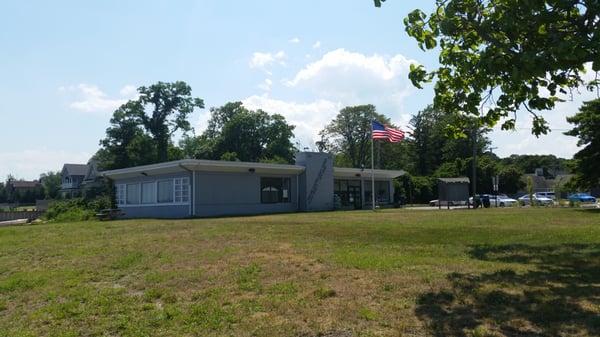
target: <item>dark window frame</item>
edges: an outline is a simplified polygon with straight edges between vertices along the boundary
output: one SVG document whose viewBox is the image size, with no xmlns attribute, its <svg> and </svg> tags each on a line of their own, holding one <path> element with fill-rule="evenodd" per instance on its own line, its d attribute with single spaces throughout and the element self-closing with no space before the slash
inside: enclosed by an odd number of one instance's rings
<svg viewBox="0 0 600 337">
<path fill-rule="evenodd" d="M 292 203 L 291 198 L 292 191 L 291 186 L 291 177 L 260 177 L 260 199 L 262 204 Z M 277 193 L 277 195 L 271 195 L 269 196 L 265 193 Z M 284 197 L 284 191 L 287 191 L 287 197 Z M 270 190 L 264 190 L 268 188 Z"/>
</svg>

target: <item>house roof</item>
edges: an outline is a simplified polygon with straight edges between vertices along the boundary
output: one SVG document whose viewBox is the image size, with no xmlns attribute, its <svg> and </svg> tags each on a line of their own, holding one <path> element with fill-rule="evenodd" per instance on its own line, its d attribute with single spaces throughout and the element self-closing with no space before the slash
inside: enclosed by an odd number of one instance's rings
<svg viewBox="0 0 600 337">
<path fill-rule="evenodd" d="M 252 172 L 270 174 L 297 174 L 301 173 L 305 170 L 305 166 L 297 165 L 262 163 L 231 161 L 201 160 L 193 159 L 180 160 L 155 164 L 134 167 L 101 172 L 100 175 L 113 179 L 120 179 L 138 177 L 143 174 L 148 176 L 189 171 L 228 172 Z M 371 177 L 371 170 L 366 169 L 344 168 L 333 167 L 335 178 Z M 400 170 L 374 170 L 375 178 L 384 179 L 393 179 L 406 173 Z"/>
<path fill-rule="evenodd" d="M 107 171 L 102 172 L 101 175 L 112 179 L 119 179 L 136 177 L 140 175 L 148 175 L 146 176 L 174 173 L 186 171 L 232 172 L 247 172 L 283 174 L 290 173 L 297 174 L 303 172 L 305 168 L 303 166 L 293 165 L 230 161 L 200 160 L 194 159 L 185 159 L 174 161 L 161 163 Z"/>
<path fill-rule="evenodd" d="M 438 178 L 438 180 L 444 183 L 470 183 L 470 179 L 467 177 L 456 177 L 454 178 Z"/>
<path fill-rule="evenodd" d="M 16 181 L 11 181 L 10 183 L 13 187 L 14 188 L 34 188 L 40 185 L 40 182 L 36 181 L 18 181 L 14 180 Z"/>
<path fill-rule="evenodd" d="M 70 176 L 85 176 L 89 167 L 85 164 L 64 164 L 63 168 L 63 172 L 66 171 L 66 174 Z"/>
</svg>

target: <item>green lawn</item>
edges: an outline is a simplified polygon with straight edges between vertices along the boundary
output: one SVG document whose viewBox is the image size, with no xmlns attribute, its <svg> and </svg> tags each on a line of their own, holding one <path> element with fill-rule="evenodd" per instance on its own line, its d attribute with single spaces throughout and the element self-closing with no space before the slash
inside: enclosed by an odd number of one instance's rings
<svg viewBox="0 0 600 337">
<path fill-rule="evenodd" d="M 560 209 L 491 209 L 472 211 L 449 211 L 399 210 L 313 213 L 195 220 L 137 220 L 106 222 L 67 223 L 0 228 L 0 336 L 381 336 L 600 336 L 600 213 L 592 210 Z"/>
</svg>

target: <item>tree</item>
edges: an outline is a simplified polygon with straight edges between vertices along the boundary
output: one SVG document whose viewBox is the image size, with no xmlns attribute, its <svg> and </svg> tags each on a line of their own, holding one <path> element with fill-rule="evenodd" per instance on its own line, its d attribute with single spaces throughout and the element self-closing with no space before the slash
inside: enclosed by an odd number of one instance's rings
<svg viewBox="0 0 600 337">
<path fill-rule="evenodd" d="M 511 194 L 515 194 L 522 189 L 525 185 L 522 179 L 524 172 L 515 165 L 509 165 L 507 166 L 501 166 L 498 173 L 499 177 L 499 191 L 502 193 Z"/>
<path fill-rule="evenodd" d="M 385 124 L 390 124 L 389 119 L 382 115 L 377 113 L 374 105 L 366 105 L 352 106 L 343 108 L 335 118 L 320 133 L 322 140 L 323 148 L 338 154 L 344 155 L 337 159 L 338 164 L 358 168 L 362 166 L 367 166 L 367 161 L 370 161 L 371 124 L 374 119 Z"/>
<path fill-rule="evenodd" d="M 199 98 L 195 98 L 191 96 L 191 87 L 183 81 L 178 81 L 174 83 L 159 82 L 148 87 L 143 86 L 138 88 L 139 96 L 137 100 L 131 102 L 126 113 L 131 115 L 139 120 L 146 130 L 152 137 L 156 145 L 157 157 L 157 162 L 162 162 L 168 160 L 169 145 L 172 135 L 178 130 L 187 131 L 191 131 L 191 126 L 187 118 L 189 114 L 193 112 L 194 108 L 204 108 L 203 100 Z"/>
<path fill-rule="evenodd" d="M 448 127 L 452 125 L 457 117 L 445 114 L 431 106 L 426 107 L 411 118 L 410 124 L 412 128 L 412 140 L 410 141 L 413 147 L 413 159 L 415 163 L 415 175 L 430 175 L 435 171 L 444 163 L 448 161 L 453 161 L 458 158 L 471 158 L 473 155 L 473 137 L 448 137 Z M 486 135 L 490 130 L 486 128 L 478 128 L 475 134 L 477 143 L 476 148 L 477 153 L 480 157 L 490 145 L 490 141 Z M 465 130 L 466 133 L 472 134 L 472 132 Z"/>
<path fill-rule="evenodd" d="M 105 170 L 122 168 L 153 163 L 157 161 L 156 150 L 151 137 L 145 133 L 141 125 L 141 121 L 138 115 L 132 112 L 138 110 L 138 102 L 134 101 L 129 101 L 117 109 L 114 113 L 110 121 L 110 125 L 106 132 L 106 137 L 100 141 L 101 148 L 94 156 L 98 163 L 99 169 Z"/>
<path fill-rule="evenodd" d="M 421 65 L 412 65 L 409 77 L 415 86 L 421 88 L 423 84 L 436 79 L 434 104 L 437 109 L 456 116 L 477 116 L 481 124 L 491 127 L 501 121 L 503 129 L 514 129 L 517 112 L 521 109 L 527 110 L 533 117 L 533 133 L 537 135 L 548 132 L 549 128 L 540 111 L 552 109 L 560 99 L 560 94 L 565 94 L 584 83 L 582 78 L 586 63 L 590 63 L 593 71 L 600 71 L 600 19 L 600 2 L 576 0 L 483 0 L 477 1 L 455 0 L 436 0 L 437 9 L 428 16 L 418 9 L 410 13 L 404 21 L 408 35 L 414 38 L 422 50 L 439 49 L 439 68 L 429 72 Z M 461 133 L 467 122 L 466 118 L 456 120 L 455 133 Z M 598 80 L 587 83 L 590 87 L 598 84 Z M 375 0 L 375 5 L 379 7 L 384 0 Z"/>
<path fill-rule="evenodd" d="M 600 159 L 600 98 L 596 100 L 585 102 L 576 115 L 567 118 L 568 122 L 574 125 L 573 129 L 564 133 L 567 135 L 579 137 L 578 146 L 583 146 L 585 147 L 574 155 L 576 172 L 575 181 L 578 186 L 582 188 L 589 188 L 597 186 L 600 182 L 600 171 L 599 167 Z"/>
<path fill-rule="evenodd" d="M 203 100 L 191 97 L 191 88 L 184 82 L 179 81 L 174 83 L 159 82 L 148 87 L 142 87 L 138 88 L 139 97 L 124 104 L 115 111 L 110 121 L 110 126 L 106 131 L 106 137 L 100 141 L 101 149 L 94 155 L 100 169 L 114 169 L 174 160 L 183 158 L 184 151 L 177 148 L 172 141 L 172 136 L 177 130 L 190 131 L 191 127 L 186 117 L 197 107 L 203 108 Z"/>
<path fill-rule="evenodd" d="M 288 124 L 284 117 L 278 114 L 271 115 L 261 110 L 253 111 L 245 108 L 241 102 L 231 102 L 217 108 L 211 108 L 211 117 L 208 123 L 208 127 L 200 137 L 184 137 L 180 144 L 186 156 L 202 159 L 229 160 L 236 160 L 256 162 L 261 161 L 292 163 L 294 158 L 295 148 L 291 141 L 294 136 L 293 131 L 295 127 Z"/>
<path fill-rule="evenodd" d="M 60 172 L 54 172 L 50 171 L 40 175 L 40 181 L 42 185 L 45 199 L 55 199 L 58 195 L 59 189 L 60 191 L 62 181 L 62 177 Z"/>
</svg>

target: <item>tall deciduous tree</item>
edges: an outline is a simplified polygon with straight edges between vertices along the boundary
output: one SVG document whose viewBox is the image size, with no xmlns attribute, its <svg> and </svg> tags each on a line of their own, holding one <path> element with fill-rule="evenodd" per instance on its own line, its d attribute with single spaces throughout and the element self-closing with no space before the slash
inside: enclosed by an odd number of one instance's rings
<svg viewBox="0 0 600 337">
<path fill-rule="evenodd" d="M 414 175 L 430 175 L 440 166 L 445 162 L 449 161 L 453 161 L 458 158 L 465 159 L 473 156 L 473 138 L 472 133 L 468 129 L 463 131 L 469 134 L 469 137 L 455 138 L 448 137 L 448 127 L 452 125 L 457 117 L 444 114 L 431 105 L 414 115 L 410 122 L 412 129 L 412 138 L 411 143 L 413 147 L 413 153 L 415 165 Z M 475 147 L 478 155 L 482 155 L 490 145 L 490 141 L 486 135 L 490 130 L 486 128 L 478 128 L 475 134 L 475 138 L 476 142 Z"/>
<path fill-rule="evenodd" d="M 184 138 L 180 144 L 187 156 L 206 159 L 238 160 L 255 162 L 263 161 L 292 163 L 296 149 L 292 143 L 294 126 L 288 124 L 283 116 L 276 114 L 271 115 L 261 110 L 253 111 L 245 108 L 241 102 L 231 102 L 217 108 L 211 108 L 211 115 L 207 129 L 201 136 Z"/>
<path fill-rule="evenodd" d="M 121 168 L 152 163 L 156 162 L 156 150 L 154 145 L 150 136 L 145 133 L 138 115 L 130 112 L 138 110 L 138 101 L 129 101 L 117 109 L 114 113 L 110 121 L 110 125 L 106 132 L 106 137 L 100 141 L 101 149 L 96 153 L 95 157 L 98 161 L 99 168 L 104 170 Z"/>
<path fill-rule="evenodd" d="M 139 119 L 146 130 L 152 137 L 156 145 L 158 161 L 164 161 L 168 160 L 169 143 L 173 134 L 178 130 L 187 131 L 191 131 L 191 126 L 187 118 L 190 113 L 196 108 L 204 108 L 203 100 L 199 98 L 195 98 L 191 96 L 191 87 L 186 83 L 182 81 L 171 83 L 159 82 L 148 87 L 143 86 L 138 89 L 139 95 L 138 99 L 131 105 L 131 109 L 128 113 L 133 115 Z"/>
<path fill-rule="evenodd" d="M 582 75 L 588 62 L 593 71 L 600 71 L 600 2 L 583 0 L 479 0 L 436 0 L 437 8 L 430 16 L 418 9 L 410 13 L 404 21 L 407 33 L 414 38 L 424 51 L 438 48 L 440 68 L 428 72 L 422 65 L 412 65 L 409 77 L 415 86 L 420 87 L 425 83 L 436 79 L 434 106 L 447 114 L 479 116 L 480 123 L 491 127 L 501 121 L 503 129 L 514 129 L 517 112 L 521 109 L 528 110 L 533 116 L 533 133 L 537 135 L 547 132 L 549 128 L 540 111 L 553 108 L 562 95 L 584 83 Z M 467 119 L 456 120 L 456 133 L 460 133 Z M 375 5 L 379 7 L 384 0 L 375 0 Z M 598 85 L 598 80 L 587 85 Z"/>
<path fill-rule="evenodd" d="M 390 123 L 389 119 L 377 112 L 374 105 L 369 104 L 367 105 L 351 106 L 343 108 L 338 114 L 320 133 L 322 139 L 321 144 L 324 149 L 343 155 L 338 160 L 338 164 L 359 168 L 363 165 L 368 166 L 367 163 L 370 159 L 370 153 L 371 121 L 376 120 L 386 124 Z"/>
<path fill-rule="evenodd" d="M 45 199 L 55 199 L 58 195 L 59 189 L 60 191 L 62 181 L 62 177 L 60 172 L 53 172 L 49 171 L 51 172 L 44 173 L 40 175 L 40 181 L 42 185 L 44 191 Z"/>
<path fill-rule="evenodd" d="M 106 137 L 100 141 L 101 149 L 94 155 L 100 169 L 114 169 L 178 159 L 183 158 L 183 151 L 173 146 L 172 137 L 177 130 L 190 131 L 191 127 L 187 117 L 196 107 L 203 108 L 203 100 L 191 97 L 191 87 L 184 82 L 179 81 L 174 83 L 159 82 L 148 87 L 142 87 L 138 88 L 139 97 L 124 104 L 115 111 L 110 121 L 110 126 L 106 131 Z"/>
<path fill-rule="evenodd" d="M 567 118 L 568 122 L 574 125 L 573 129 L 564 134 L 579 137 L 578 146 L 584 146 L 584 148 L 574 155 L 576 171 L 576 182 L 579 187 L 590 188 L 600 184 L 600 98 L 596 100 L 585 102 L 578 113 L 574 116 Z"/>
</svg>

